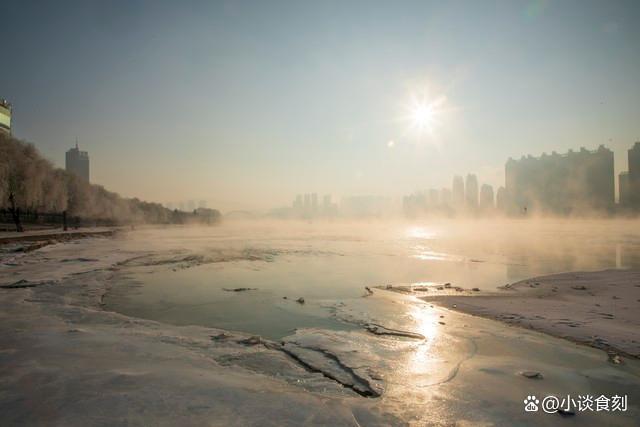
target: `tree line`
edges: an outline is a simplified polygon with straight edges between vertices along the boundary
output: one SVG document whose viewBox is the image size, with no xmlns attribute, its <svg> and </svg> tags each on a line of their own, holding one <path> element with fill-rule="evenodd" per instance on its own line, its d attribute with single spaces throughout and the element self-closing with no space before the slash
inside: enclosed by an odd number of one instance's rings
<svg viewBox="0 0 640 427">
<path fill-rule="evenodd" d="M 142 201 L 136 198 L 125 198 L 98 185 L 92 184 L 80 177 L 56 167 L 39 153 L 33 144 L 19 140 L 7 134 L 0 133 L 0 209 L 11 211 L 17 229 L 21 231 L 20 212 L 63 212 L 67 215 L 86 219 L 107 220 L 119 224 L 142 223 L 160 224 L 181 223 L 196 221 L 210 223 L 219 221 L 221 213 L 212 209 L 202 209 L 189 213 L 172 211 L 159 204 Z"/>
</svg>

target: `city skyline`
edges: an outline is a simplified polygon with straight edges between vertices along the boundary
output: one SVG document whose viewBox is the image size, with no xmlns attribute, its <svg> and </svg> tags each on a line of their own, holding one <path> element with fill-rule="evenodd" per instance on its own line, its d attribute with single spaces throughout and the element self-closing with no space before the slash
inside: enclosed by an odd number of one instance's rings
<svg viewBox="0 0 640 427">
<path fill-rule="evenodd" d="M 7 24 L 0 29 L 0 37 L 14 41 L 5 48 L 13 66 L 1 69 L 0 94 L 13 104 L 12 128 L 15 136 L 35 143 L 45 156 L 62 167 L 67 144 L 77 135 L 92 155 L 92 180 L 123 195 L 154 201 L 201 199 L 224 210 L 261 209 L 288 204 L 291 196 L 312 187 L 320 194 L 375 194 L 398 198 L 428 182 L 439 188 L 450 184 L 448 171 L 474 171 L 496 189 L 502 183 L 505 158 L 605 144 L 614 151 L 615 176 L 625 170 L 625 149 L 640 138 L 638 126 L 640 89 L 635 81 L 640 72 L 640 6 L 635 2 L 564 2 L 462 3 L 406 2 L 404 8 L 382 3 L 356 4 L 235 3 L 205 4 L 194 1 L 189 8 L 141 1 L 124 5 L 88 2 L 67 7 L 13 3 L 5 7 Z"/>
<path fill-rule="evenodd" d="M 505 162 L 503 182 L 495 187 L 484 180 L 479 181 L 475 173 L 468 173 L 464 176 L 454 174 L 451 188 L 444 187 L 440 189 L 430 188 L 416 191 L 408 196 L 404 194 L 394 203 L 393 197 L 387 197 L 376 194 L 342 194 L 340 203 L 332 203 L 333 194 L 323 194 L 321 202 L 317 192 L 298 193 L 289 208 L 272 206 L 261 210 L 269 216 L 297 218 L 336 217 L 351 209 L 344 207 L 351 203 L 372 200 L 377 201 L 384 200 L 385 207 L 375 207 L 374 211 L 392 215 L 403 211 L 405 215 L 415 216 L 416 211 L 428 207 L 447 207 L 459 212 L 492 214 L 498 212 L 505 214 L 513 214 L 540 204 L 549 204 L 539 212 L 565 214 L 582 208 L 613 212 L 614 206 L 632 213 L 640 208 L 640 141 L 636 141 L 626 152 L 626 165 L 621 166 L 622 171 L 614 171 L 614 152 L 601 143 L 594 151 L 581 146 L 578 151 L 571 148 L 565 153 L 559 154 L 554 150 L 549 154 L 544 152 L 539 156 L 524 154 L 517 160 L 511 157 Z M 537 196 L 525 195 L 529 190 L 514 190 L 514 182 L 524 183 L 529 188 L 533 188 L 541 181 L 530 176 L 533 171 L 528 171 L 516 181 L 514 177 L 514 165 L 523 168 L 525 163 L 540 163 L 534 174 L 556 174 L 551 166 L 556 167 L 558 161 L 570 162 L 572 157 L 585 159 L 585 155 L 606 156 L 597 162 L 596 169 L 587 164 L 580 166 L 581 179 L 590 181 L 582 191 L 582 197 L 599 201 L 579 205 L 580 201 L 567 194 L 558 194 L 555 199 L 565 199 L 565 208 L 550 205 L 556 202 L 544 201 L 540 194 L 541 189 L 535 189 Z M 90 182 L 89 152 L 79 150 L 77 138 L 75 146 L 65 152 L 65 170 Z M 184 200 L 177 202 L 159 202 L 167 209 L 187 212 L 208 208 L 208 200 Z M 367 207 L 358 216 L 369 216 L 371 208 Z M 564 184 L 556 180 L 551 187 Z M 242 209 L 232 209 L 227 212 L 242 212 Z"/>
<path fill-rule="evenodd" d="M 505 163 L 504 184 L 494 189 L 492 185 L 484 183 L 479 187 L 479 181 L 475 174 L 467 173 L 466 180 L 460 175 L 454 175 L 451 188 L 422 190 L 404 196 L 402 206 L 405 216 L 412 217 L 434 213 L 452 216 L 457 214 L 522 216 L 528 214 L 541 215 L 574 215 L 587 216 L 591 215 L 634 214 L 640 210 L 640 142 L 635 142 L 627 151 L 627 169 L 616 175 L 614 171 L 614 153 L 602 143 L 596 150 L 589 150 L 581 146 L 579 150 L 570 149 L 565 153 L 543 153 L 539 156 L 523 155 L 518 159 L 510 158 Z"/>
</svg>

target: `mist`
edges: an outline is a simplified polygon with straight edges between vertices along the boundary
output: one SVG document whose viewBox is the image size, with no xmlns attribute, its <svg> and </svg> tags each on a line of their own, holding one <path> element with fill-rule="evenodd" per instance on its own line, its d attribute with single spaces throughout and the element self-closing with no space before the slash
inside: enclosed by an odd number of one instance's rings
<svg viewBox="0 0 640 427">
<path fill-rule="evenodd" d="M 348 1 L 232 0 L 171 2 L 140 0 L 30 2 L 2 1 L 0 99 L 0 425 L 355 426 L 638 426 L 640 411 L 640 1 L 634 0 L 455 0 Z"/>
</svg>

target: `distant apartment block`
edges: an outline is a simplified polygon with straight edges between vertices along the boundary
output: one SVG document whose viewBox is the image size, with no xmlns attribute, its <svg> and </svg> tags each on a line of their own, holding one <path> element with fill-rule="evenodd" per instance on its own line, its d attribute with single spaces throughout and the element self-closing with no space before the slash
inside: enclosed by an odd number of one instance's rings
<svg viewBox="0 0 640 427">
<path fill-rule="evenodd" d="M 628 150 L 628 205 L 633 209 L 640 210 L 640 142 L 635 142 L 634 146 Z"/>
<path fill-rule="evenodd" d="M 363 196 L 352 196 L 342 198 L 340 205 L 340 212 L 342 216 L 354 218 L 377 217 L 381 217 L 388 216 L 392 211 L 392 206 L 390 198 L 370 195 L 365 195 Z"/>
<path fill-rule="evenodd" d="M 12 112 L 11 105 L 7 100 L 2 99 L 0 102 L 0 132 L 5 132 L 11 135 L 11 116 Z"/>
<path fill-rule="evenodd" d="M 486 184 L 482 184 L 480 191 L 480 205 L 481 209 L 485 210 L 489 210 L 494 208 L 494 195 L 493 186 Z"/>
<path fill-rule="evenodd" d="M 452 191 L 452 201 L 453 205 L 456 209 L 460 209 L 464 206 L 465 200 L 465 192 L 464 181 L 462 176 L 455 176 L 453 180 Z"/>
<path fill-rule="evenodd" d="M 329 193 L 322 196 L 322 205 L 320 205 L 320 201 L 318 193 L 306 193 L 304 194 L 298 194 L 293 201 L 289 212 L 280 211 L 277 215 L 289 215 L 295 217 L 308 219 L 318 217 L 332 217 L 337 215 L 338 213 L 337 205 L 332 202 L 332 197 Z"/>
<path fill-rule="evenodd" d="M 619 174 L 619 204 L 624 207 L 629 206 L 629 173 L 625 171 Z"/>
<path fill-rule="evenodd" d="M 72 148 L 66 152 L 66 159 L 65 165 L 66 171 L 84 179 L 87 181 L 90 181 L 90 172 L 89 159 L 88 152 L 79 150 L 77 142 L 76 141 L 76 146 Z"/>
<path fill-rule="evenodd" d="M 452 202 L 452 192 L 450 189 L 446 188 L 442 188 L 440 192 L 440 204 L 446 207 L 450 207 Z"/>
<path fill-rule="evenodd" d="M 577 213 L 587 210 L 608 210 L 613 207 L 615 199 L 615 185 L 613 152 L 601 144 L 597 150 L 591 151 L 582 148 L 576 152 L 572 150 L 562 155 L 554 152 L 550 155 L 544 154 L 540 157 L 524 156 L 519 160 L 509 159 L 505 168 L 506 192 L 511 211 L 535 211 L 562 214 Z"/>
<path fill-rule="evenodd" d="M 495 202 L 496 207 L 499 212 L 505 212 L 507 208 L 508 202 L 505 187 L 499 187 L 496 193 Z"/>
<path fill-rule="evenodd" d="M 330 209 L 331 207 L 332 202 L 332 198 L 331 195 L 327 194 L 323 196 L 323 209 L 326 211 Z"/>
<path fill-rule="evenodd" d="M 429 192 L 428 205 L 433 207 L 441 205 L 440 204 L 440 195 L 438 190 L 436 189 L 430 189 Z"/>
<path fill-rule="evenodd" d="M 479 204 L 479 192 L 478 181 L 476 175 L 472 174 L 468 174 L 466 178 L 465 187 L 465 200 L 467 208 L 472 209 L 472 210 L 477 208 Z"/>
</svg>

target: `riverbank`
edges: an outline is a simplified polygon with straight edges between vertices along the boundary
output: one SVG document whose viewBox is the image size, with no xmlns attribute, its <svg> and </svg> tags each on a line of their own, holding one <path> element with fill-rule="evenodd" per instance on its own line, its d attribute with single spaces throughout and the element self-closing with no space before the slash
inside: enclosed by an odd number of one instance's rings
<svg viewBox="0 0 640 427">
<path fill-rule="evenodd" d="M 111 237 L 121 230 L 121 227 L 92 227 L 88 228 L 73 229 L 65 231 L 61 229 L 44 229 L 21 232 L 4 232 L 0 233 L 0 245 L 25 243 L 44 242 L 48 244 L 61 242 L 88 237 Z M 37 246 L 37 248 L 45 246 L 47 244 Z"/>
<path fill-rule="evenodd" d="M 532 278 L 502 287 L 498 292 L 487 294 L 476 292 L 454 295 L 420 296 L 424 300 L 438 303 L 450 309 L 503 322 L 512 325 L 526 328 L 630 357 L 640 358 L 640 270 L 606 270 L 593 272 L 571 272 Z"/>
<path fill-rule="evenodd" d="M 295 359 L 286 353 L 299 349 L 244 334 L 197 326 L 179 327 L 126 316 L 103 310 L 102 299 L 110 287 L 115 268 L 133 257 L 145 255 L 138 246 L 123 248 L 123 240 L 90 238 L 70 243 L 56 244 L 30 252 L 7 256 L 0 264 L 0 392 L 0 424 L 5 425 L 58 425 L 63 426 L 112 425 L 263 425 L 264 419 L 285 420 L 292 425 L 314 424 L 347 426 L 402 424 L 394 417 L 376 410 L 373 402 L 358 395 L 361 389 L 351 385 L 350 380 L 365 388 L 369 381 L 365 373 L 348 372 L 327 362 L 310 360 L 304 354 Z"/>
<path fill-rule="evenodd" d="M 136 230 L 109 238 L 87 238 L 51 245 L 30 252 L 0 253 L 0 425 L 99 425 L 282 425 L 391 426 L 414 425 L 446 426 L 490 425 L 555 426 L 562 417 L 557 414 L 523 412 L 523 400 L 529 395 L 629 395 L 628 412 L 581 412 L 574 417 L 583 426 L 613 425 L 634 426 L 639 412 L 636 395 L 640 385 L 640 362 L 634 359 L 614 366 L 602 352 L 531 331 L 508 327 L 498 322 L 453 312 L 410 296 L 374 289 L 364 294 L 360 284 L 352 296 L 338 296 L 335 290 L 317 296 L 294 279 L 295 295 L 304 296 L 305 304 L 282 299 L 285 289 L 267 281 L 269 267 L 285 269 L 307 257 L 313 260 L 329 258 L 334 266 L 347 255 L 333 255 L 337 247 L 308 248 L 309 238 L 285 247 L 278 238 L 249 240 L 233 228 L 241 244 L 229 242 L 230 230 L 217 228 Z M 345 330 L 331 330 L 317 325 L 293 329 L 282 339 L 266 339 L 247 328 L 243 334 L 230 327 L 205 326 L 196 319 L 182 325 L 124 314 L 108 307 L 105 296 L 119 292 L 132 295 L 141 289 L 127 279 L 136 274 L 163 274 L 182 294 L 189 292 L 182 271 L 204 274 L 203 289 L 217 288 L 249 317 L 262 315 L 246 302 L 259 291 L 226 292 L 222 276 L 237 268 L 260 273 L 260 277 L 239 276 L 238 285 L 276 294 L 283 311 L 329 316 L 352 326 Z M 196 301 L 173 301 L 164 305 L 168 311 L 184 305 L 194 310 L 211 302 L 209 295 Z M 543 378 L 531 379 L 521 373 L 531 371 L 540 372 Z"/>
</svg>

